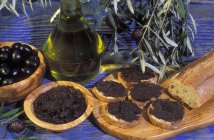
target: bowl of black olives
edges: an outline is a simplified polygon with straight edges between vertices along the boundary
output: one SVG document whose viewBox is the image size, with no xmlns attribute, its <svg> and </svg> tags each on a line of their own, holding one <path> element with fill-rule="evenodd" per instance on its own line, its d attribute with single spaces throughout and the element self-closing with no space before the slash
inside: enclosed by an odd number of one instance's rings
<svg viewBox="0 0 214 140">
<path fill-rule="evenodd" d="M 18 101 L 26 97 L 31 91 L 35 89 L 40 85 L 44 75 L 46 68 L 44 58 L 41 52 L 39 51 L 34 47 L 28 44 L 22 43 L 4 42 L 0 42 L 0 102 L 4 102 L 9 103 Z"/>
</svg>

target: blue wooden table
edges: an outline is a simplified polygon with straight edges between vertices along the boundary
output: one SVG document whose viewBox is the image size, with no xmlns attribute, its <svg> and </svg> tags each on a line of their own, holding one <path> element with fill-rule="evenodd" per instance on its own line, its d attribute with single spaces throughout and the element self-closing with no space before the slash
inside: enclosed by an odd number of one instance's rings
<svg viewBox="0 0 214 140">
<path fill-rule="evenodd" d="M 20 17 L 16 17 L 4 11 L 0 11 L 0 41 L 20 41 L 29 43 L 41 48 L 47 36 L 53 28 L 55 23 L 50 24 L 49 20 L 54 11 L 58 8 L 59 4 L 58 2 L 52 2 L 52 6 L 42 10 L 38 3 L 36 6 L 41 9 L 29 14 L 30 18 L 31 19 L 27 19 L 25 15 L 21 13 Z M 191 4 L 190 9 L 192 14 L 195 18 L 197 23 L 198 29 L 198 33 L 196 37 L 195 42 L 196 53 L 195 58 L 200 57 L 209 51 L 214 48 L 214 4 L 213 0 L 204 0 L 206 1 L 198 0 L 192 0 L 195 2 Z M 55 134 L 53 133 L 35 133 L 33 132 L 28 135 L 39 136 L 40 139 L 49 140 L 79 140 L 77 139 L 86 140 L 112 140 L 117 139 L 105 133 L 96 127 L 91 123 L 93 119 L 91 117 L 86 120 L 80 125 L 65 132 Z M 214 124 L 207 127 L 190 132 L 184 133 L 170 139 L 172 140 L 177 139 L 187 139 L 202 140 L 200 139 L 210 140 L 214 139 Z M 106 74 L 99 74 L 97 79 L 85 85 L 85 86 L 89 86 L 94 84 L 98 80 L 104 77 Z M 16 138 L 18 134 L 8 133 L 5 139 L 12 139 Z M 0 127 L 0 137 L 5 133 L 5 127 Z M 101 32 L 110 32 L 105 26 L 102 27 L 106 29 Z M 44 79 L 42 85 L 51 81 Z M 120 42 L 121 44 L 124 42 Z"/>
</svg>

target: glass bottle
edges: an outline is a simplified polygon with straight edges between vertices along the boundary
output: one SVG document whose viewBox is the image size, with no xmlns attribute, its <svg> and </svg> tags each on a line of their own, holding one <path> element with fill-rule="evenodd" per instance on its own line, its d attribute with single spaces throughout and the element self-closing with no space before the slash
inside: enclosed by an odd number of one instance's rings
<svg viewBox="0 0 214 140">
<path fill-rule="evenodd" d="M 43 47 L 44 55 L 48 63 L 49 69 L 50 67 L 51 75 L 57 80 L 65 80 L 74 81 L 80 83 L 85 83 L 89 81 L 95 77 L 99 70 L 101 61 L 101 54 L 104 48 L 103 43 L 100 37 L 89 25 L 83 15 L 80 0 L 60 0 L 61 6 L 60 18 L 55 28 L 50 34 Z"/>
</svg>

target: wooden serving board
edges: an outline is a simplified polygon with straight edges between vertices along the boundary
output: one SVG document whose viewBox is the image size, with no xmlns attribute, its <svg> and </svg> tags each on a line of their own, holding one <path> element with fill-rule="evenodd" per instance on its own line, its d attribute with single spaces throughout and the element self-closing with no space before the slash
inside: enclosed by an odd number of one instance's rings
<svg viewBox="0 0 214 140">
<path fill-rule="evenodd" d="M 202 128 L 214 123 L 214 99 L 208 102 L 203 106 L 202 107 L 197 109 L 189 110 L 185 108 L 185 112 L 184 121 L 181 127 L 175 130 L 168 130 L 157 127 L 151 124 L 148 120 L 147 116 L 145 114 L 143 120 L 142 118 L 142 122 L 137 126 L 133 128 L 124 129 L 112 125 L 107 122 L 106 122 L 105 118 L 106 117 L 101 114 L 101 106 L 106 103 L 97 100 L 94 107 L 93 114 L 100 128 L 109 134 L 116 137 L 121 139 L 136 140 L 142 140 L 147 139 L 156 140 L 169 138 L 179 134 L 182 133 L 200 128 Z M 166 86 L 169 81 L 165 81 L 163 85 Z"/>
</svg>

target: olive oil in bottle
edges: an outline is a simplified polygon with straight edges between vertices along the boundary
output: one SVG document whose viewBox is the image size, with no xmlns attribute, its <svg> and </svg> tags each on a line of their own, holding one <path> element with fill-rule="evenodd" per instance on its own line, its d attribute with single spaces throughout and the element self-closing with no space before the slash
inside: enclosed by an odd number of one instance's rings
<svg viewBox="0 0 214 140">
<path fill-rule="evenodd" d="M 60 19 L 58 23 L 54 29 L 48 37 L 45 43 L 43 48 L 44 54 L 53 77 L 58 80 L 65 80 L 74 81 L 80 83 L 84 83 L 90 80 L 95 77 L 99 70 L 101 61 L 101 54 L 104 48 L 103 43 L 100 37 L 88 24 L 83 16 L 81 7 L 80 0 L 61 0 L 61 8 Z"/>
</svg>

